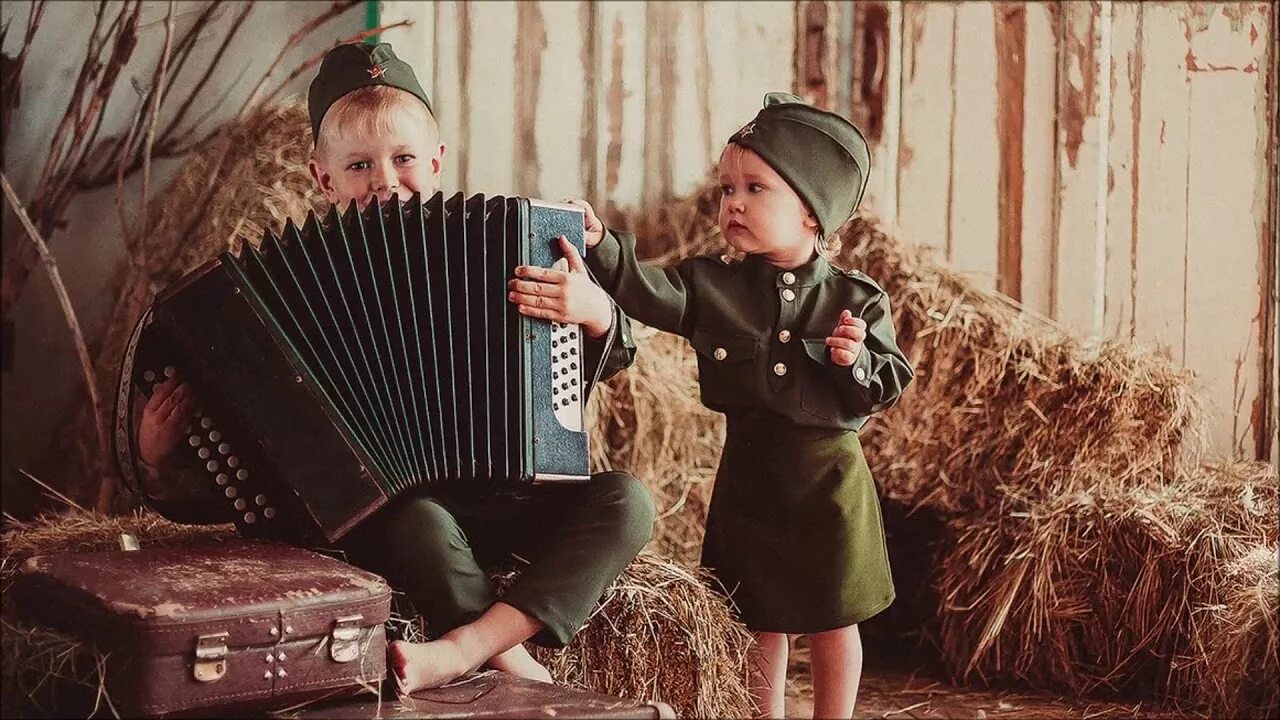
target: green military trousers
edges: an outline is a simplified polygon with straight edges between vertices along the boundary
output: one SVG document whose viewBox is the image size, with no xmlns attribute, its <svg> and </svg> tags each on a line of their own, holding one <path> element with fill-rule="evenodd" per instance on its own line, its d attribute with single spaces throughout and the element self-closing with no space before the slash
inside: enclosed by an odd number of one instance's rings
<svg viewBox="0 0 1280 720">
<path fill-rule="evenodd" d="M 521 495 L 491 495 L 483 498 L 419 491 L 400 496 L 362 523 L 341 544 L 351 562 L 381 575 L 410 599 L 433 633 L 441 634 L 478 618 L 499 598 L 486 570 L 509 566 L 513 555 L 529 562 L 501 599 L 545 625 L 532 641 L 547 648 L 566 645 L 586 620 L 599 598 L 650 538 L 656 513 L 650 493 L 634 476 L 621 472 L 602 472 L 581 485 L 535 487 Z"/>
</svg>

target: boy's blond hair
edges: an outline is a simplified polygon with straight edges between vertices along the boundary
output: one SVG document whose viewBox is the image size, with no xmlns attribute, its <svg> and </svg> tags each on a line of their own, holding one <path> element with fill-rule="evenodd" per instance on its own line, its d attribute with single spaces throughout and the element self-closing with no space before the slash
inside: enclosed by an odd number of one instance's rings
<svg viewBox="0 0 1280 720">
<path fill-rule="evenodd" d="M 393 87 L 382 85 L 374 85 L 356 89 L 348 93 L 335 102 L 324 115 L 316 142 L 315 155 L 320 158 L 326 157 L 327 146 L 333 137 L 340 137 L 350 132 L 355 128 L 365 128 L 373 133 L 382 134 L 391 132 L 393 110 L 404 108 L 424 116 L 432 133 L 438 142 L 439 129 L 437 121 L 425 104 L 410 94 Z"/>
</svg>

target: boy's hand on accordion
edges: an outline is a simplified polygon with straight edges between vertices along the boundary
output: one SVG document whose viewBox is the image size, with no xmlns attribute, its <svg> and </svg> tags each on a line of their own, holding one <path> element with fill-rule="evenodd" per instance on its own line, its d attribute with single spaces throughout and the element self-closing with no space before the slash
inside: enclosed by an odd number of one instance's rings
<svg viewBox="0 0 1280 720">
<path fill-rule="evenodd" d="M 157 385 L 143 410 L 138 439 L 139 456 L 142 462 L 151 467 L 158 468 L 177 446 L 185 433 L 185 428 L 191 421 L 196 409 L 196 402 L 190 385 L 182 382 L 176 377 L 172 377 Z"/>
<path fill-rule="evenodd" d="M 846 309 L 841 312 L 840 319 L 836 327 L 826 339 L 826 344 L 830 349 L 832 361 L 836 364 L 842 366 L 852 366 L 862 350 L 867 333 L 867 323 L 861 318 L 854 316 L 850 310 Z"/>
<path fill-rule="evenodd" d="M 509 281 L 509 300 L 517 305 L 520 313 L 532 317 L 570 324 L 580 324 L 590 337 L 601 337 L 608 332 L 613 316 L 612 302 L 606 293 L 591 280 L 582 258 L 572 244 L 563 236 L 558 239 L 565 257 L 552 268 L 519 265 L 515 270 L 516 279 Z"/>
<path fill-rule="evenodd" d="M 584 212 L 584 240 L 587 248 L 593 248 L 601 242 L 603 236 L 604 226 L 589 203 L 581 199 L 566 199 L 565 202 L 571 205 L 582 208 Z"/>
</svg>

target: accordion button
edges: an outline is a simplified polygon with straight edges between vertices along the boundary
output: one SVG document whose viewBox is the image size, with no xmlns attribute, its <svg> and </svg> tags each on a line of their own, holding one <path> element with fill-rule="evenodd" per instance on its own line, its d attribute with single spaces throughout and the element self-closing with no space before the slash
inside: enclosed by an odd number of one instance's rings
<svg viewBox="0 0 1280 720">
<path fill-rule="evenodd" d="M 143 373 L 143 377 L 144 381 L 149 382 L 153 382 L 157 377 L 155 372 L 151 370 L 148 370 Z"/>
<path fill-rule="evenodd" d="M 228 498 L 234 498 L 237 496 L 238 492 L 237 488 L 234 486 L 227 486 L 224 491 L 225 496 Z"/>
<path fill-rule="evenodd" d="M 228 476 L 224 473 L 218 473 L 215 478 L 215 482 L 219 485 L 226 485 L 229 480 Z"/>
<path fill-rule="evenodd" d="M 203 417 L 200 422 L 201 427 L 207 429 L 211 427 L 213 423 L 210 417 Z"/>
<path fill-rule="evenodd" d="M 578 396 L 576 394 L 572 394 L 574 395 L 571 395 L 570 400 L 575 402 L 578 400 Z"/>
<path fill-rule="evenodd" d="M 719 347 L 714 350 L 713 356 L 718 360 L 724 360 L 727 356 L 727 352 L 725 348 Z"/>
<path fill-rule="evenodd" d="M 244 522 L 247 524 L 252 524 L 256 522 L 256 517 L 255 513 L 251 512 L 246 512 L 243 517 Z"/>
<path fill-rule="evenodd" d="M 569 351 L 570 355 L 575 355 L 577 354 L 577 350 L 576 346 L 570 346 Z"/>
<path fill-rule="evenodd" d="M 268 669 L 264 674 L 264 680 L 270 680 L 273 678 L 273 674 Z M 270 660 L 270 658 L 267 659 Z"/>
<path fill-rule="evenodd" d="M 236 472 L 236 479 L 243 481 L 249 477 L 249 473 L 247 469 L 241 469 Z"/>
<path fill-rule="evenodd" d="M 275 661 L 274 655 L 268 652 L 265 658 L 265 662 L 270 663 Z M 269 670 L 268 672 L 268 677 L 270 677 Z"/>
<path fill-rule="evenodd" d="M 175 368 L 171 366 L 166 366 L 163 371 L 166 378 L 170 378 L 174 376 L 176 372 Z"/>
<path fill-rule="evenodd" d="M 773 366 L 773 371 L 775 375 L 780 376 L 784 376 L 787 372 L 787 368 L 785 364 L 781 363 L 778 363 Z"/>
<path fill-rule="evenodd" d="M 192 434 L 188 439 L 189 444 L 193 447 L 199 447 L 202 443 L 202 438 L 198 435 Z"/>
<path fill-rule="evenodd" d="M 791 338 L 791 331 L 783 329 L 779 332 L 778 336 L 778 340 L 782 343 L 787 343 Z"/>
<path fill-rule="evenodd" d="M 247 502 L 243 498 L 235 499 L 234 506 L 237 511 L 243 511 L 247 509 Z"/>
<path fill-rule="evenodd" d="M 268 519 L 272 519 L 276 516 L 276 512 L 275 508 L 271 507 L 266 507 L 263 512 L 263 516 Z"/>
<path fill-rule="evenodd" d="M 267 500 L 265 494 L 257 494 L 254 499 L 255 503 L 260 506 L 266 505 Z"/>
<path fill-rule="evenodd" d="M 577 365 L 576 362 L 572 362 L 571 364 L 570 362 L 570 369 L 575 370 L 577 369 Z"/>
<path fill-rule="evenodd" d="M 201 447 L 198 451 L 198 456 L 202 459 L 208 459 L 211 453 L 209 449 L 205 447 Z"/>
<path fill-rule="evenodd" d="M 282 667 L 277 667 L 277 677 L 283 677 L 287 676 L 287 671 Z"/>
<path fill-rule="evenodd" d="M 214 430 L 209 433 L 209 440 L 212 442 L 217 442 L 221 440 L 222 436 L 219 431 Z"/>
<path fill-rule="evenodd" d="M 223 443 L 219 444 L 218 449 L 219 453 L 224 455 L 228 455 L 231 450 L 231 446 L 227 443 Z"/>
<path fill-rule="evenodd" d="M 219 464 L 213 460 L 209 460 L 206 464 L 207 471 L 212 472 L 217 472 L 219 469 Z"/>
<path fill-rule="evenodd" d="M 240 460 L 238 456 L 231 455 L 227 460 L 228 465 L 233 468 L 240 466 Z"/>
</svg>

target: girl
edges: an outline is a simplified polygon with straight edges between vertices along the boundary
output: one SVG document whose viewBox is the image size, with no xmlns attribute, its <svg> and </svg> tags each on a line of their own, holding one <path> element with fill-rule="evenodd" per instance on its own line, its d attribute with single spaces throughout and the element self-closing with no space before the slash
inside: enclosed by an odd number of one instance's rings
<svg viewBox="0 0 1280 720">
<path fill-rule="evenodd" d="M 699 256 L 667 269 L 639 265 L 632 235 L 606 231 L 588 204 L 573 201 L 584 208 L 590 269 L 628 315 L 656 328 L 689 338 L 698 355 L 702 402 L 727 416 L 727 435 L 707 521 L 702 561 L 719 579 L 758 641 L 752 690 L 762 715 L 782 717 L 789 633 L 810 636 L 816 717 L 852 717 L 861 668 L 861 645 L 856 624 L 887 608 L 894 596 L 877 495 L 856 433 L 870 415 L 894 403 L 914 373 L 897 345 L 887 295 L 867 276 L 835 267 L 824 256 L 824 239 L 852 216 L 861 201 L 869 170 L 869 152 L 863 135 L 843 117 L 810 106 L 791 94 L 769 93 L 758 116 L 731 137 L 718 162 L 722 194 L 718 222 L 723 237 L 745 260 Z"/>
</svg>

